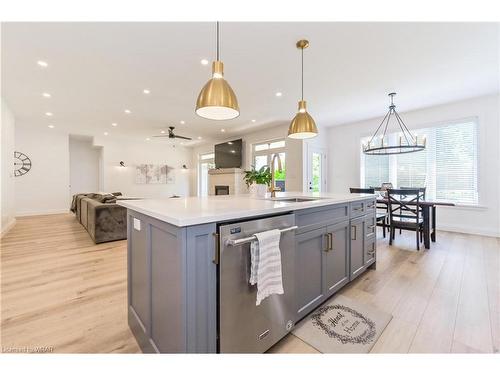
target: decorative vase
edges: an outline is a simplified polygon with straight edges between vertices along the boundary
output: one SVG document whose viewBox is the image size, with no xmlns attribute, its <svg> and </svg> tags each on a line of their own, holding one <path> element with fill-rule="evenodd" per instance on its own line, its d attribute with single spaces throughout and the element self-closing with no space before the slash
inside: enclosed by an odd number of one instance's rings
<svg viewBox="0 0 500 375">
<path fill-rule="evenodd" d="M 252 197 L 259 198 L 265 198 L 266 194 L 268 189 L 266 184 L 252 184 L 250 187 L 250 193 Z"/>
</svg>

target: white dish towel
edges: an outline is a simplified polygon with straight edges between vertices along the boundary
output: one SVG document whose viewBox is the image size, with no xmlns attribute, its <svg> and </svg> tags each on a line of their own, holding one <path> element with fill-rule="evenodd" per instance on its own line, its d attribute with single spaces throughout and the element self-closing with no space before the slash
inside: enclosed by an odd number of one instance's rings
<svg viewBox="0 0 500 375">
<path fill-rule="evenodd" d="M 253 285 L 257 284 L 257 293 L 256 306 L 260 305 L 261 301 L 273 294 L 283 294 L 281 256 L 279 245 L 281 232 L 277 229 L 254 234 L 258 241 L 251 241 L 251 267 L 250 284 Z"/>
</svg>

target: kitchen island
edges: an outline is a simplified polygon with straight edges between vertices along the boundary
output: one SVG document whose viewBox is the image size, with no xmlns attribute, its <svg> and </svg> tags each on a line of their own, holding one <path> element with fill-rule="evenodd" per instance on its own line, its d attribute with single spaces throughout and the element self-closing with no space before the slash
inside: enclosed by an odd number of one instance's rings
<svg viewBox="0 0 500 375">
<path fill-rule="evenodd" d="M 277 194 L 276 198 L 257 199 L 247 195 L 177 198 L 154 200 L 123 201 L 118 203 L 128 209 L 128 324 L 144 352 L 171 353 L 264 352 L 292 330 L 296 323 L 376 262 L 376 247 L 375 194 L 352 194 L 346 195 L 286 192 Z M 255 233 L 278 228 L 282 233 L 280 243 L 282 263 L 284 294 L 270 296 L 259 306 L 255 305 L 256 288 L 248 283 L 250 264 L 249 248 Z"/>
</svg>

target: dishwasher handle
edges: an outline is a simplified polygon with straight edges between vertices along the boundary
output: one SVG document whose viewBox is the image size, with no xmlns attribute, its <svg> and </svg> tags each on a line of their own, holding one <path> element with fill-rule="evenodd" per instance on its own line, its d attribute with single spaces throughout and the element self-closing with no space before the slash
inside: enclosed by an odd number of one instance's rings
<svg viewBox="0 0 500 375">
<path fill-rule="evenodd" d="M 257 238 L 254 234 L 253 236 L 243 238 L 239 239 L 230 239 L 226 240 L 225 245 L 228 246 L 237 246 L 245 243 L 249 243 L 258 239 Z M 281 229 L 280 230 L 281 233 L 292 231 L 297 229 L 299 227 L 297 226 L 292 226 L 287 228 Z"/>
</svg>

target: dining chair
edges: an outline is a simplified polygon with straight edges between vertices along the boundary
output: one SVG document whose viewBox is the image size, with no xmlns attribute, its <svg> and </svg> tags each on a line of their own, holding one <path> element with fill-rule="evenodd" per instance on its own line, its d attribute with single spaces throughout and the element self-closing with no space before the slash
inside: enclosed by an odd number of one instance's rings
<svg viewBox="0 0 500 375">
<path fill-rule="evenodd" d="M 388 189 L 387 192 L 388 200 L 389 218 L 390 238 L 389 242 L 390 246 L 395 237 L 395 229 L 414 231 L 416 232 L 416 240 L 417 250 L 420 250 L 420 243 L 423 237 L 424 225 L 421 208 L 419 204 L 420 200 L 420 192 L 417 188 L 412 190 L 406 189 Z"/>
<path fill-rule="evenodd" d="M 383 238 L 387 237 L 386 236 L 386 228 L 388 224 L 388 216 L 387 207 L 384 207 L 384 213 L 377 209 L 381 208 L 377 204 L 376 209 L 377 207 L 376 218 L 376 222 L 377 226 L 382 226 L 383 230 Z M 354 188 L 350 187 L 350 193 L 355 193 L 374 194 L 375 192 L 374 188 Z"/>
<path fill-rule="evenodd" d="M 418 189 L 418 190 L 420 194 L 420 198 L 421 200 L 425 200 L 426 192 L 426 187 L 399 187 L 399 189 L 404 190 L 414 190 Z"/>
<path fill-rule="evenodd" d="M 351 186 L 350 191 L 350 193 L 359 193 L 370 194 L 374 194 L 375 192 L 373 188 L 352 188 Z"/>
<path fill-rule="evenodd" d="M 399 187 L 399 189 L 406 190 L 414 190 L 418 189 L 420 194 L 420 200 L 421 200 L 425 201 L 426 187 Z M 403 200 L 407 198 L 403 197 L 402 196 Z M 401 231 L 400 229 L 400 233 L 401 235 Z"/>
</svg>

